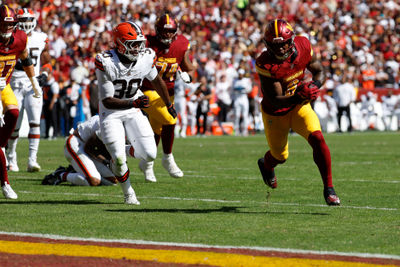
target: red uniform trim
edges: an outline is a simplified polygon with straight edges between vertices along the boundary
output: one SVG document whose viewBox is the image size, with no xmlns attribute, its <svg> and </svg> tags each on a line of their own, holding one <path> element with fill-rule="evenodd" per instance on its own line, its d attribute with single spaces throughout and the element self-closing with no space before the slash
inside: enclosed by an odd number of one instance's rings
<svg viewBox="0 0 400 267">
<path fill-rule="evenodd" d="M 86 179 L 89 180 L 86 178 L 90 177 L 89 171 L 87 169 L 76 153 L 74 151 L 72 148 L 71 143 L 70 145 L 71 139 L 74 135 L 70 135 L 68 138 L 66 143 L 66 147 L 68 151 L 72 157 L 84 174 Z"/>
</svg>

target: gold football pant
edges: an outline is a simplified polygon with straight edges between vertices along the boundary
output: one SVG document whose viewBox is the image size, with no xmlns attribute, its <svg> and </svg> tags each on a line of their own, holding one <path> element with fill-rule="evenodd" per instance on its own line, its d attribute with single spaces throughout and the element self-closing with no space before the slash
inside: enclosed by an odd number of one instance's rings
<svg viewBox="0 0 400 267">
<path fill-rule="evenodd" d="M 313 109 L 312 109 L 310 103 L 305 105 L 298 105 L 288 113 L 282 116 L 273 116 L 262 111 L 262 114 L 265 131 L 265 135 L 269 145 L 272 156 L 279 161 L 284 161 L 289 157 L 288 142 L 288 136 L 290 129 L 302 136 L 308 141 L 310 133 L 321 130 L 319 119 Z"/>
<path fill-rule="evenodd" d="M 169 113 L 167 108 L 164 102 L 157 92 L 153 90 L 148 90 L 143 93 L 149 97 L 150 108 L 144 108 L 143 110 L 148 114 L 150 123 L 154 132 L 158 135 L 161 135 L 162 127 L 164 125 L 175 125 L 177 121 L 177 118 L 173 118 L 171 114 Z M 170 96 L 172 103 L 174 98 Z"/>
</svg>

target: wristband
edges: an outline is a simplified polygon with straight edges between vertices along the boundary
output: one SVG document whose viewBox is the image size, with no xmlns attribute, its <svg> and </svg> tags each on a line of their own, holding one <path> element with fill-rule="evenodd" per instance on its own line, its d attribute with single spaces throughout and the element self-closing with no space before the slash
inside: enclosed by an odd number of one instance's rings
<svg viewBox="0 0 400 267">
<path fill-rule="evenodd" d="M 315 80 L 314 82 L 313 80 L 313 84 L 317 86 L 319 88 L 321 88 L 322 84 L 319 80 Z"/>
</svg>

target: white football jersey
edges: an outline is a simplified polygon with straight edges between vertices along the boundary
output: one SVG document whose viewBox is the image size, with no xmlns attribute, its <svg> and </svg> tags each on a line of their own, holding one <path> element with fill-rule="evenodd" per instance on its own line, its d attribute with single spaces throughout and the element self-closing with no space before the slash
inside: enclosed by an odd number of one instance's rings
<svg viewBox="0 0 400 267">
<path fill-rule="evenodd" d="M 42 32 L 32 31 L 30 35 L 28 35 L 27 43 L 27 47 L 29 55 L 31 58 L 33 62 L 35 75 L 36 76 L 40 75 L 40 71 L 41 65 L 40 58 L 42 53 L 45 48 L 45 47 L 48 42 L 48 38 L 47 34 Z M 12 78 L 28 78 L 24 70 L 23 70 L 21 62 L 19 61 L 12 75 Z"/>
<path fill-rule="evenodd" d="M 109 50 L 97 55 L 95 60 L 96 68 L 96 75 L 98 80 L 99 94 L 99 112 L 105 115 L 111 113 L 127 113 L 127 110 L 109 110 L 103 106 L 102 101 L 104 98 L 111 97 L 122 99 L 135 99 L 144 94 L 139 89 L 141 88 L 144 77 L 145 78 L 151 81 L 155 79 L 158 74 L 155 64 L 156 55 L 153 49 L 147 48 L 140 53 L 135 65 L 124 64 L 119 60 L 118 56 L 114 50 Z"/>
<path fill-rule="evenodd" d="M 79 124 L 76 128 L 83 142 L 84 140 L 85 144 L 93 134 L 96 134 L 100 139 L 100 124 L 99 117 L 100 116 L 96 115 L 94 116 L 93 116 L 88 120 L 84 122 Z"/>
</svg>

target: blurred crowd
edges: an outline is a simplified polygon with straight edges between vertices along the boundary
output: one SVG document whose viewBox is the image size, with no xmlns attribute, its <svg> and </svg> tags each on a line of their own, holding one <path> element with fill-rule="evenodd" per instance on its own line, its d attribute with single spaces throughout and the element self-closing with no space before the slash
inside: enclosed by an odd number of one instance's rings
<svg viewBox="0 0 400 267">
<path fill-rule="evenodd" d="M 329 79 L 324 89 L 328 93 L 320 99 L 327 107 L 329 98 L 340 85 L 348 83 L 358 92 L 371 91 L 363 97 L 370 99 L 379 88 L 390 89 L 391 95 L 397 97 L 400 79 L 399 71 L 400 53 L 400 6 L 397 0 L 317 0 L 313 1 L 301 0 L 274 1 L 256 0 L 190 0 L 186 1 L 102 0 L 69 1 L 52 0 L 48 1 L 21 1 L 9 4 L 15 8 L 23 6 L 32 8 L 38 15 L 38 29 L 48 34 L 50 41 L 50 52 L 53 59 L 53 73 L 49 80 L 47 91 L 55 87 L 59 87 L 58 106 L 69 110 L 62 117 L 54 118 L 54 136 L 67 134 L 68 129 L 78 122 L 86 119 L 97 112 L 97 90 L 94 72 L 94 58 L 97 53 L 112 48 L 112 28 L 120 22 L 130 20 L 138 22 L 145 33 L 152 33 L 154 29 L 153 25 L 158 15 L 167 10 L 180 21 L 180 32 L 188 38 L 191 44 L 191 59 L 197 68 L 192 86 L 183 91 L 189 105 L 206 100 L 193 93 L 202 85 L 210 89 L 213 97 L 207 98 L 206 113 L 211 116 L 196 116 L 195 111 L 190 112 L 190 107 L 183 111 L 190 116 L 183 123 L 189 120 L 189 130 L 182 123 L 178 135 L 196 134 L 194 121 L 209 122 L 202 133 L 247 135 L 251 131 L 262 131 L 262 124 L 257 104 L 260 100 L 259 86 L 254 66 L 255 57 L 265 48 L 261 40 L 266 22 L 271 19 L 284 18 L 293 26 L 296 34 L 307 36 L 313 45 L 314 52 L 322 62 Z M 356 95 L 351 101 L 351 105 L 359 107 L 361 113 L 361 95 Z M 237 99 L 247 96 L 248 100 L 239 105 Z M 349 129 L 364 129 L 352 124 Z M 338 108 L 337 98 L 332 98 Z M 337 125 L 335 130 L 341 130 L 341 126 Z M 399 108 L 396 103 L 392 109 Z M 383 103 L 380 96 L 377 101 Z M 47 129 L 46 137 L 50 136 Z M 220 131 L 213 131 L 219 127 Z"/>
</svg>

